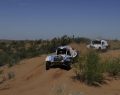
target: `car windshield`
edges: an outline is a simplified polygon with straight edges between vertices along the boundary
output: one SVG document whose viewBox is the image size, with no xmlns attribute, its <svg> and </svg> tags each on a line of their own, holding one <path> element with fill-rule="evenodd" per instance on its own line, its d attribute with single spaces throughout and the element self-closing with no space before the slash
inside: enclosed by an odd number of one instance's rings
<svg viewBox="0 0 120 95">
<path fill-rule="evenodd" d="M 57 55 L 62 54 L 66 54 L 66 51 L 68 50 L 64 49 L 57 49 Z"/>
<path fill-rule="evenodd" d="M 93 44 L 101 44 L 101 41 L 92 41 Z"/>
</svg>

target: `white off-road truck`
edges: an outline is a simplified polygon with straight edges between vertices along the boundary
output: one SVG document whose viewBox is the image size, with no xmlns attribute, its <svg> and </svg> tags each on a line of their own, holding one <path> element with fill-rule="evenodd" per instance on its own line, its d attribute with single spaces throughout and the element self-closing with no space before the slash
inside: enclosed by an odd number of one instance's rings
<svg viewBox="0 0 120 95">
<path fill-rule="evenodd" d="M 87 48 L 93 48 L 97 50 L 107 50 L 109 46 L 107 41 L 105 40 L 101 40 L 97 39 L 92 41 L 91 42 L 88 46 L 87 44 Z"/>
<path fill-rule="evenodd" d="M 46 70 L 50 69 L 50 67 L 55 66 L 64 66 L 68 68 L 66 69 L 70 69 L 71 67 L 72 62 L 73 64 L 73 60 L 76 56 L 77 58 L 78 52 L 77 54 L 76 50 L 73 49 L 69 46 L 61 46 L 56 49 L 56 54 L 51 55 L 47 56 L 45 60 L 46 62 Z"/>
</svg>

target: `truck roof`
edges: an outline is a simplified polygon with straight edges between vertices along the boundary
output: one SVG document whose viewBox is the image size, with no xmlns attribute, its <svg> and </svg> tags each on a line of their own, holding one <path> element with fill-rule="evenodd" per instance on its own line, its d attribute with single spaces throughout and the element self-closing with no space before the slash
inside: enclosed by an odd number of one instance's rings
<svg viewBox="0 0 120 95">
<path fill-rule="evenodd" d="M 69 46 L 61 46 L 57 48 L 64 49 L 64 48 L 67 49 L 73 49 Z"/>
<path fill-rule="evenodd" d="M 91 40 L 94 41 L 107 41 L 103 39 L 94 39 L 96 40 Z"/>
</svg>

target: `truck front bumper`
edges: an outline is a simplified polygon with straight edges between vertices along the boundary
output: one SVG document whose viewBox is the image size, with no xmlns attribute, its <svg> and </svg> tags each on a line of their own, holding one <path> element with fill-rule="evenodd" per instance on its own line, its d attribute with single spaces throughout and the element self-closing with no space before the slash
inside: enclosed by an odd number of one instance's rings
<svg viewBox="0 0 120 95">
<path fill-rule="evenodd" d="M 51 62 L 51 66 L 66 66 L 69 65 L 65 62 Z"/>
</svg>

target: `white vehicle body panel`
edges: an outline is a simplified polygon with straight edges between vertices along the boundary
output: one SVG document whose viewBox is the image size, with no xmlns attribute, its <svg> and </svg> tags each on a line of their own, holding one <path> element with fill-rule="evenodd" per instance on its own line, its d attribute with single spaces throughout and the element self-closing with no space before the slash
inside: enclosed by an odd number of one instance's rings
<svg viewBox="0 0 120 95">
<path fill-rule="evenodd" d="M 91 42 L 88 46 L 87 44 L 87 48 L 91 48 L 104 50 L 108 48 L 108 42 L 105 40 L 95 40 L 91 41 Z"/>
<path fill-rule="evenodd" d="M 58 50 L 56 50 L 56 54 L 50 55 L 46 57 L 45 61 L 48 62 L 46 61 L 53 62 L 55 61 L 55 58 L 61 58 L 61 61 L 59 62 L 69 61 L 67 62 L 72 61 L 70 60 L 78 55 L 78 53 L 69 46 L 62 46 L 57 48 L 62 50 L 63 49 L 69 50 L 70 54 L 69 56 L 67 53 L 67 52 L 64 54 L 58 54 L 60 55 L 57 54 Z"/>
</svg>

